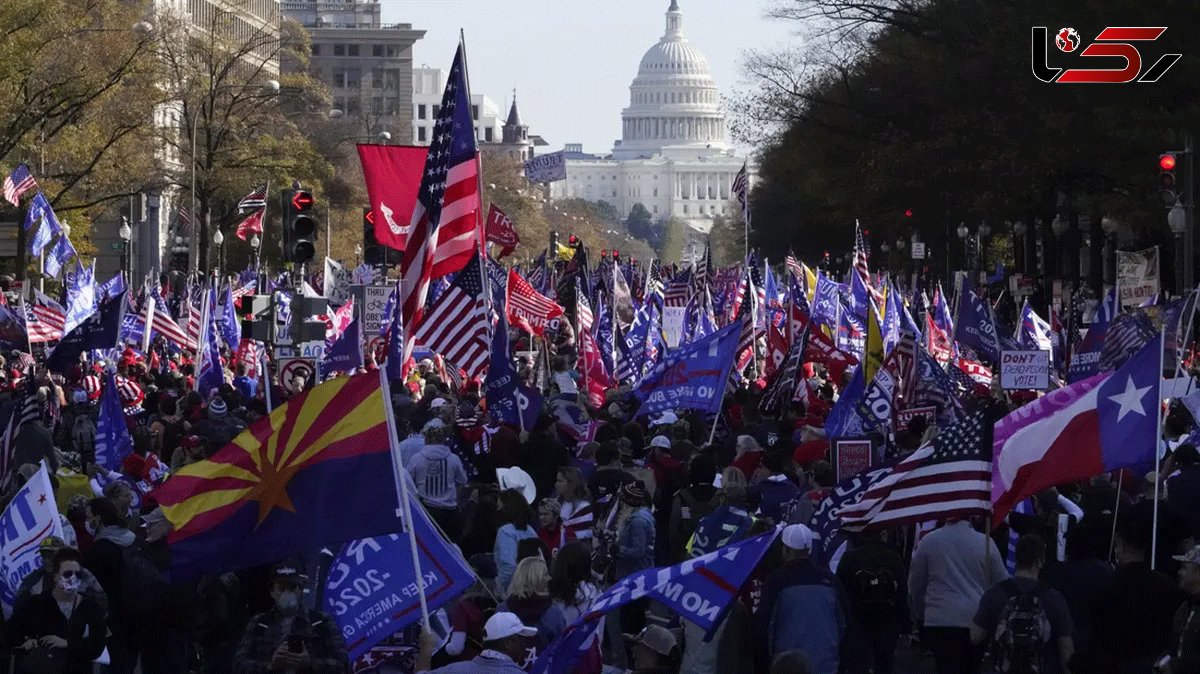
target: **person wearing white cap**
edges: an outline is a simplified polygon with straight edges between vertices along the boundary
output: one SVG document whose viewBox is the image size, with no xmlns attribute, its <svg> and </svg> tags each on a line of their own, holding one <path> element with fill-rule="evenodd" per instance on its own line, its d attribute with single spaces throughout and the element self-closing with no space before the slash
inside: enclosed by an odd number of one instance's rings
<svg viewBox="0 0 1200 674">
<path fill-rule="evenodd" d="M 470 661 L 453 663 L 430 671 L 432 656 L 442 641 L 430 631 L 423 631 L 420 640 L 420 648 L 415 667 L 415 672 L 433 674 L 525 674 L 521 665 L 530 655 L 529 639 L 537 635 L 537 629 L 523 624 L 518 616 L 509 612 L 497 612 L 485 622 L 482 653 Z"/>
<path fill-rule="evenodd" d="M 810 558 L 814 537 L 813 531 L 803 524 L 794 524 L 784 528 L 780 537 L 783 547 L 783 564 L 767 578 L 762 594 L 763 603 L 759 613 L 759 631 L 769 659 L 789 650 L 798 650 L 808 657 L 814 674 L 837 674 L 841 657 L 841 649 L 847 626 L 848 606 L 845 593 L 838 579 L 823 566 L 814 564 Z"/>
</svg>

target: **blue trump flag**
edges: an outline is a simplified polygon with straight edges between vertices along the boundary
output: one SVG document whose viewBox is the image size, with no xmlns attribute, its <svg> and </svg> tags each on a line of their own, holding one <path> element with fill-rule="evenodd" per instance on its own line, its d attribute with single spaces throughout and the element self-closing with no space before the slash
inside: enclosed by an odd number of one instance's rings
<svg viewBox="0 0 1200 674">
<path fill-rule="evenodd" d="M 110 349 L 116 346 L 126 303 L 126 294 L 124 292 L 101 303 L 99 309 L 71 331 L 66 333 L 46 359 L 46 367 L 53 372 L 66 372 L 79 361 L 79 357 L 84 351 Z"/>
<path fill-rule="evenodd" d="M 569 626 L 548 646 L 532 667 L 531 674 L 545 674 L 569 671 L 582 655 L 592 648 L 603 614 L 646 596 L 664 605 L 707 632 L 713 630 L 719 623 L 736 594 L 775 540 L 778 530 L 768 532 L 669 567 L 653 568 L 634 573 L 617 582 L 593 601 L 588 611 Z"/>
<path fill-rule="evenodd" d="M 320 365 L 321 373 L 338 372 L 350 372 L 364 366 L 360 320 L 354 318 L 342 334 L 326 351 Z"/>
<path fill-rule="evenodd" d="M 66 312 L 63 330 L 65 334 L 70 332 L 76 327 L 93 315 L 97 307 L 97 295 L 94 275 L 95 261 L 88 267 L 84 267 L 77 257 L 75 274 L 66 282 Z"/>
<path fill-rule="evenodd" d="M 220 331 L 220 335 L 226 346 L 233 351 L 237 349 L 241 339 L 241 322 L 236 312 L 231 287 L 227 285 L 221 300 L 216 306 L 214 314 L 216 324 Z"/>
<path fill-rule="evenodd" d="M 964 274 L 959 292 L 958 312 L 954 319 L 955 327 L 954 340 L 973 349 L 982 357 L 993 363 L 1000 363 L 1000 347 L 993 314 L 989 304 L 972 291 L 969 281 Z"/>
<path fill-rule="evenodd" d="M 702 339 L 682 345 L 668 354 L 639 384 L 633 393 L 642 403 L 637 413 L 639 417 L 668 410 L 690 409 L 714 414 L 719 410 L 732 365 L 734 361 L 742 329 L 742 321 L 738 320 Z"/>
<path fill-rule="evenodd" d="M 331 565 L 325 587 L 325 610 L 334 617 L 345 639 L 351 662 L 366 654 L 372 647 L 421 618 L 418 582 L 423 586 L 429 611 L 433 612 L 471 587 L 475 579 L 472 569 L 432 526 L 421 505 L 409 496 L 420 563 L 420 579 L 414 567 L 410 537 L 405 533 L 355 540 L 343 545 Z"/>
<path fill-rule="evenodd" d="M 536 423 L 544 402 L 539 394 L 519 382 L 511 361 L 507 321 L 502 312 L 498 312 L 499 316 L 493 331 L 489 364 L 485 386 L 485 394 L 488 411 L 500 422 L 527 429 L 532 429 Z"/>
<path fill-rule="evenodd" d="M 95 461 L 108 470 L 119 472 L 123 459 L 133 452 L 133 441 L 130 435 L 113 373 L 109 371 L 105 376 L 105 382 L 100 400 L 99 413 L 96 426 L 95 447 Z"/>
</svg>

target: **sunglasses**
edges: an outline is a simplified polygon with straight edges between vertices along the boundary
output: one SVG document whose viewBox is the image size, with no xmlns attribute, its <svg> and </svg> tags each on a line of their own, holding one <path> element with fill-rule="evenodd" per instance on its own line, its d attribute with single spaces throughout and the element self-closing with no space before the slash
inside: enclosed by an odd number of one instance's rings
<svg viewBox="0 0 1200 674">
<path fill-rule="evenodd" d="M 80 574 L 79 572 L 74 570 L 65 570 L 61 571 L 59 575 L 63 578 L 73 578 Z"/>
</svg>

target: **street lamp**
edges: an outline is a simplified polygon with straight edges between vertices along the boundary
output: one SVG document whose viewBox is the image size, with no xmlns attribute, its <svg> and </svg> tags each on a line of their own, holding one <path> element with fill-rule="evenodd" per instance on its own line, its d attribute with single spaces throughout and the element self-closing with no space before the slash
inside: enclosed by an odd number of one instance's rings
<svg viewBox="0 0 1200 674">
<path fill-rule="evenodd" d="M 224 253 L 223 249 L 224 237 L 219 227 L 215 229 L 212 239 L 213 243 L 218 246 L 218 276 L 223 273 L 224 263 Z"/>
<path fill-rule="evenodd" d="M 122 223 L 118 231 L 118 235 L 122 242 L 122 258 L 121 262 L 122 272 L 128 282 L 131 277 L 129 267 L 129 251 L 132 234 L 132 230 L 127 217 L 121 216 Z"/>
<path fill-rule="evenodd" d="M 1012 224 L 1012 230 L 1014 237 L 1014 258 L 1018 271 L 1026 273 L 1026 261 L 1025 256 L 1026 244 L 1025 235 L 1027 231 L 1027 227 L 1023 221 L 1018 221 Z"/>
</svg>

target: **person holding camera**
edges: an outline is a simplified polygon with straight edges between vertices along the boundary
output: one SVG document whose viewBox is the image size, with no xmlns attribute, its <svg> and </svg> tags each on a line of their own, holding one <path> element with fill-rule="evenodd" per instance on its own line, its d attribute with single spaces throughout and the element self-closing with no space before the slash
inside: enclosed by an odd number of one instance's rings
<svg viewBox="0 0 1200 674">
<path fill-rule="evenodd" d="M 274 609 L 251 618 L 237 651 L 234 668 L 236 674 L 294 673 L 301 674 L 343 674 L 348 671 L 348 655 L 343 637 L 332 617 L 320 611 L 309 611 L 302 607 L 303 578 L 298 567 L 289 563 L 279 563 L 272 569 L 271 596 L 275 603 Z"/>
</svg>

